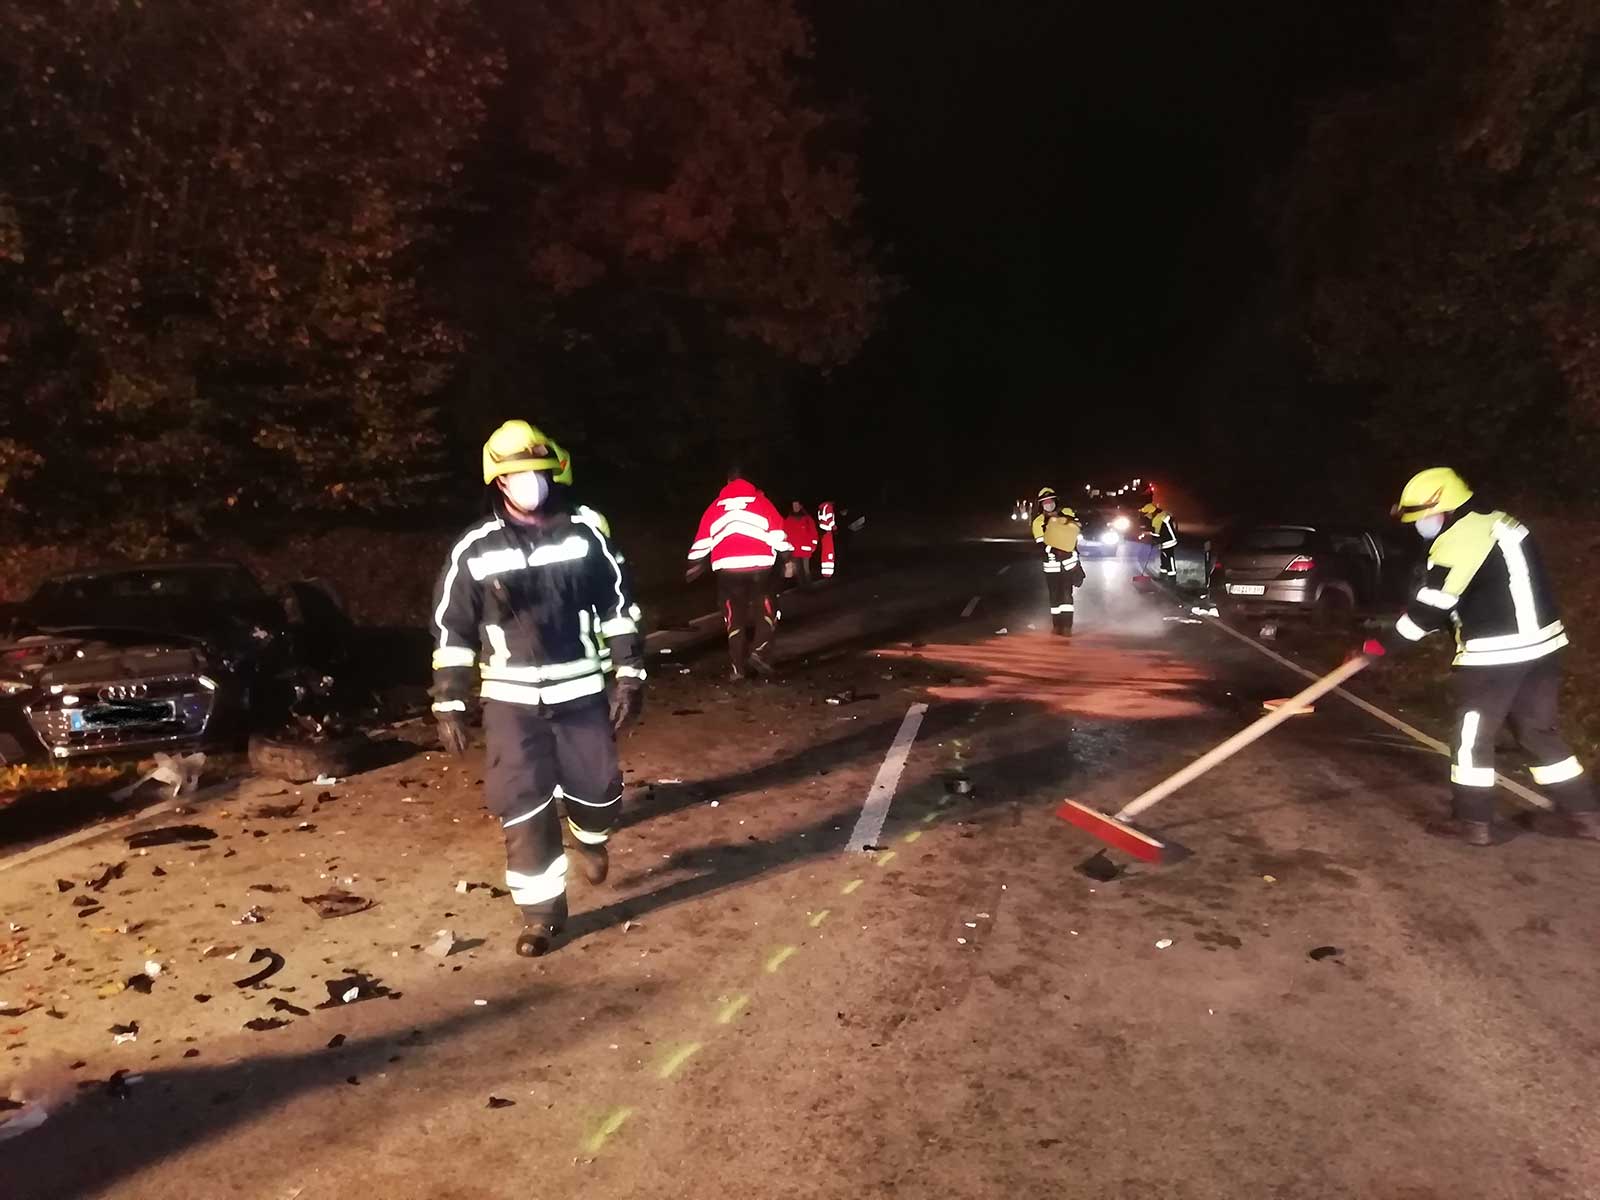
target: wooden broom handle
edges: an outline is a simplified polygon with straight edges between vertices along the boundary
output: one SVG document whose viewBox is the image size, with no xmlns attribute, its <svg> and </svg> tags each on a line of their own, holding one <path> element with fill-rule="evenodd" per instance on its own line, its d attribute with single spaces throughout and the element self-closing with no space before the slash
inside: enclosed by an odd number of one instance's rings
<svg viewBox="0 0 1600 1200">
<path fill-rule="evenodd" d="M 1367 666 L 1371 660 L 1364 654 L 1349 660 L 1231 737 L 1176 773 L 1143 792 L 1114 815 L 1116 820 L 1127 821 L 1226 760 L 1296 714 L 1297 709 L 1334 690 Z"/>
</svg>

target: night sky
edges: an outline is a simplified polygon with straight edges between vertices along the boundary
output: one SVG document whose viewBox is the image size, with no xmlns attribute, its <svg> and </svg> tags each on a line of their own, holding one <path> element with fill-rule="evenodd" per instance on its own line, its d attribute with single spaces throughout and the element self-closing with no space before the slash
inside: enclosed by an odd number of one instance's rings
<svg viewBox="0 0 1600 1200">
<path fill-rule="evenodd" d="M 1270 219 L 1270 182 L 1294 148 L 1307 101 L 1378 66 L 1373 48 L 1382 44 L 1381 3 L 1267 3 L 1111 5 L 866 1 L 815 10 L 820 79 L 832 97 L 854 100 L 865 119 L 861 145 L 868 223 L 906 289 L 859 363 L 839 383 L 883 399 L 930 440 L 934 455 L 979 454 L 1000 472 L 1072 469 L 1093 473 L 1179 467 L 1195 422 L 1227 419 L 1226 413 L 1198 412 L 1190 382 L 1245 307 L 1270 265 L 1263 221 Z"/>
</svg>

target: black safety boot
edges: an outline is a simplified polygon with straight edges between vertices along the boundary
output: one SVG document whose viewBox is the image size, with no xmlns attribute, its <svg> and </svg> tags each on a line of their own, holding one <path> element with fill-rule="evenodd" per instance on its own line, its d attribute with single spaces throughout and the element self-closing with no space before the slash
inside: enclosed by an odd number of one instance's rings
<svg viewBox="0 0 1600 1200">
<path fill-rule="evenodd" d="M 1471 846 L 1485 847 L 1507 839 L 1503 836 L 1497 838 L 1490 821 L 1472 821 L 1449 817 L 1428 822 L 1425 826 L 1426 833 L 1438 837 L 1460 840 Z"/>
<path fill-rule="evenodd" d="M 547 925 L 529 925 L 524 927 L 517 940 L 515 949 L 518 956 L 534 958 L 543 956 L 551 951 L 561 931 L 559 927 Z"/>
<path fill-rule="evenodd" d="M 746 681 L 748 677 L 744 668 L 737 664 L 731 666 L 730 679 L 732 683 L 741 683 Z"/>
<path fill-rule="evenodd" d="M 748 664 L 749 668 L 763 677 L 770 678 L 775 675 L 775 668 L 760 652 L 751 651 L 748 656 Z"/>
<path fill-rule="evenodd" d="M 588 844 L 575 840 L 571 847 L 580 870 L 587 882 L 593 885 L 600 885 L 606 880 L 609 869 L 609 855 L 606 843 Z"/>
</svg>

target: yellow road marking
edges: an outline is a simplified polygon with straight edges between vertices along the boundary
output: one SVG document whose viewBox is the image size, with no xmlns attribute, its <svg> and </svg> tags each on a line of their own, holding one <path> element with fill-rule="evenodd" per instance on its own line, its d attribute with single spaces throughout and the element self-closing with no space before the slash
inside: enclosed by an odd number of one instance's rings
<svg viewBox="0 0 1600 1200">
<path fill-rule="evenodd" d="M 921 819 L 923 824 L 931 824 L 942 818 L 943 814 L 936 811 L 925 814 Z"/>
<path fill-rule="evenodd" d="M 664 1081 L 669 1079 L 686 1063 L 703 1048 L 703 1043 L 694 1042 L 680 1047 L 665 1059 L 658 1068 L 656 1073 L 658 1078 Z"/>
<path fill-rule="evenodd" d="M 583 1144 L 585 1151 L 591 1155 L 598 1154 L 607 1141 L 619 1131 L 635 1111 L 628 1107 L 619 1107 L 611 1112 L 592 1135 Z"/>
<path fill-rule="evenodd" d="M 889 851 L 879 856 L 876 860 L 876 865 L 881 868 L 885 866 L 896 857 L 896 851 Z"/>
<path fill-rule="evenodd" d="M 814 929 L 820 927 L 830 914 L 831 910 L 827 909 L 823 909 L 811 915 L 808 921 L 809 926 Z"/>
<path fill-rule="evenodd" d="M 913 830 L 904 835 L 903 841 L 907 843 L 913 843 L 922 837 L 922 831 L 918 830 Z"/>
<path fill-rule="evenodd" d="M 729 1025 L 750 1002 L 750 997 L 746 994 L 741 994 L 726 1002 L 721 1008 L 716 1019 L 719 1025 Z"/>
<path fill-rule="evenodd" d="M 767 974 L 775 974 L 780 970 L 784 963 L 798 952 L 798 947 L 791 945 L 780 947 L 767 961 L 764 969 Z"/>
<path fill-rule="evenodd" d="M 861 879 L 855 879 L 845 884 L 841 889 L 841 895 L 849 895 L 859 889 L 865 881 Z"/>
</svg>

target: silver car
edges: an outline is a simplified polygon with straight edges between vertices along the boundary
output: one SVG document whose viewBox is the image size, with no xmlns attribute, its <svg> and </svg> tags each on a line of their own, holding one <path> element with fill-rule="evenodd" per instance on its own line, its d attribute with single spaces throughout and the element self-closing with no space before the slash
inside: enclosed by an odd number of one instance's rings
<svg viewBox="0 0 1600 1200">
<path fill-rule="evenodd" d="M 1228 536 L 1213 562 L 1213 593 L 1230 611 L 1242 615 L 1305 615 L 1331 623 L 1362 612 L 1401 605 L 1417 587 L 1423 558 L 1421 541 L 1381 530 L 1347 527 L 1284 523 L 1244 525 Z"/>
</svg>

